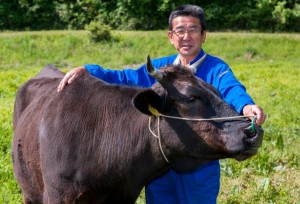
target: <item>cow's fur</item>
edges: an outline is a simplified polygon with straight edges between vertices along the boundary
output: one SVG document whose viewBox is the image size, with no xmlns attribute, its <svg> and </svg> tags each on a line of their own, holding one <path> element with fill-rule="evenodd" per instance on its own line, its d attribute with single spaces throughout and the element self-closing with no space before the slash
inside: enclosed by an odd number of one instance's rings
<svg viewBox="0 0 300 204">
<path fill-rule="evenodd" d="M 181 67 L 170 67 L 164 69 L 164 80 L 152 89 L 145 89 L 123 86 L 111 85 L 90 76 L 85 76 L 68 86 L 59 94 L 56 89 L 64 74 L 49 65 L 41 71 L 36 77 L 28 81 L 18 90 L 14 112 L 13 164 L 15 176 L 22 189 L 25 203 L 134 203 L 142 188 L 151 180 L 169 169 L 171 164 L 177 170 L 190 170 L 207 160 L 247 155 L 241 159 L 245 159 L 256 153 L 256 149 L 261 143 L 261 135 L 258 134 L 250 140 L 244 130 L 250 125 L 249 121 L 244 120 L 221 122 L 193 122 L 161 118 L 160 126 L 162 145 L 164 152 L 170 161 L 170 166 L 164 159 L 159 149 L 158 140 L 150 132 L 148 128 L 148 117 L 152 117 L 152 130 L 158 132 L 157 119 L 148 109 L 148 104 L 165 114 L 188 117 L 217 117 L 237 115 L 227 104 L 222 101 L 215 89 L 198 79 Z"/>
</svg>

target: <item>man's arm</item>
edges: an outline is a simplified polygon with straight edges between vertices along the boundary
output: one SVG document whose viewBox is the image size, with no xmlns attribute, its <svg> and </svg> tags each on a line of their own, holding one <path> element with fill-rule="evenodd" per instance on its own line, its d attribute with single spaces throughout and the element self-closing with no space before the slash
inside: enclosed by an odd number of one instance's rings
<svg viewBox="0 0 300 204">
<path fill-rule="evenodd" d="M 220 92 L 224 100 L 237 110 L 236 111 L 246 116 L 251 116 L 256 115 L 258 119 L 254 122 L 258 125 L 260 125 L 266 120 L 266 115 L 263 110 L 260 106 L 256 105 L 252 99 L 246 91 L 244 85 L 239 82 L 234 75 L 228 65 L 224 64 L 219 67 L 214 74 L 213 72 L 212 83 Z"/>
<path fill-rule="evenodd" d="M 149 87 L 153 85 L 156 81 L 155 79 L 148 75 L 145 64 L 136 69 L 131 69 L 131 68 L 120 70 L 115 70 L 105 69 L 98 65 L 88 64 L 81 67 L 75 68 L 68 72 L 62 80 L 58 88 L 58 92 L 62 91 L 65 86 L 72 83 L 75 80 L 85 74 L 90 74 L 96 77 L 109 83 L 116 84 L 130 85 L 144 87 Z M 162 67 L 168 64 L 172 64 L 177 56 L 177 54 L 169 56 L 155 59 L 151 61 L 152 65 L 156 68 Z"/>
<path fill-rule="evenodd" d="M 152 86 L 153 83 L 155 83 L 155 79 L 150 76 L 147 71 L 146 68 L 145 64 L 144 64 L 138 68 L 137 69 L 127 68 L 121 70 L 117 70 L 105 69 L 98 65 L 90 64 L 84 66 L 85 68 L 90 74 L 111 84 L 128 85 L 143 87 L 148 87 Z"/>
<path fill-rule="evenodd" d="M 148 75 L 147 71 L 146 70 L 145 65 L 143 65 L 137 69 L 129 69 L 131 68 L 120 70 L 115 70 L 105 69 L 99 65 L 87 64 L 87 65 L 80 67 L 75 68 L 68 72 L 65 76 L 60 83 L 58 87 L 58 92 L 62 91 L 65 86 L 72 83 L 73 81 L 82 76 L 85 74 L 91 74 L 91 75 L 109 83 L 113 84 L 126 85 L 130 85 L 144 87 L 150 87 L 154 82 L 155 84 L 155 79 Z"/>
</svg>

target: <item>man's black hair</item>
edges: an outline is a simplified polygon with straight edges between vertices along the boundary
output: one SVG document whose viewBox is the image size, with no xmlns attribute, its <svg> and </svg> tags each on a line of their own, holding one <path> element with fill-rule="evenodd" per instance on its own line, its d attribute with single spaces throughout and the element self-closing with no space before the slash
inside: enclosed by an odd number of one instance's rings
<svg viewBox="0 0 300 204">
<path fill-rule="evenodd" d="M 201 7 L 194 5 L 186 4 L 188 5 L 183 5 L 178 7 L 173 11 L 172 12 L 169 17 L 169 31 L 172 31 L 172 23 L 173 19 L 179 16 L 189 16 L 194 17 L 199 19 L 201 24 L 201 32 L 205 31 L 206 30 L 206 26 L 205 15 L 203 10 Z"/>
</svg>

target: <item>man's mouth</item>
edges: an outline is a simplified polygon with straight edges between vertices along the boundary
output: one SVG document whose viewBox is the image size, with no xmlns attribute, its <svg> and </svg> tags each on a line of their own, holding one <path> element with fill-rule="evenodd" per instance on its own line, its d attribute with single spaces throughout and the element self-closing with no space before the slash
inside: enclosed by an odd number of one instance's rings
<svg viewBox="0 0 300 204">
<path fill-rule="evenodd" d="M 186 44 L 181 45 L 181 47 L 185 49 L 189 49 L 193 46 Z"/>
</svg>

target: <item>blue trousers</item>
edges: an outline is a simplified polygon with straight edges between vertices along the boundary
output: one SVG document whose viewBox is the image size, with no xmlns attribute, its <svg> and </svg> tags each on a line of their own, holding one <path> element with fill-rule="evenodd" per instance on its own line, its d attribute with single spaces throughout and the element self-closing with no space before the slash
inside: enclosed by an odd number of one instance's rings
<svg viewBox="0 0 300 204">
<path fill-rule="evenodd" d="M 146 203 L 149 204 L 210 204 L 216 204 L 220 185 L 220 168 L 219 161 L 215 160 L 207 163 L 199 167 L 195 170 L 187 173 L 180 173 L 170 169 L 167 173 L 151 182 L 146 188 L 145 192 L 146 194 Z"/>
</svg>

